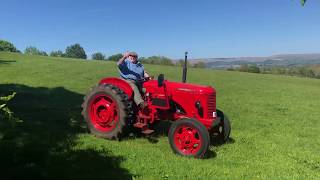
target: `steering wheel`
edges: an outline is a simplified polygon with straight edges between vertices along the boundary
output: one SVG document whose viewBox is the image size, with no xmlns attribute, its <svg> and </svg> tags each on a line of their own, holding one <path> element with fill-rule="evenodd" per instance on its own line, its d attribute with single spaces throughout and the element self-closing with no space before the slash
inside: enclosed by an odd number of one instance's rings
<svg viewBox="0 0 320 180">
<path fill-rule="evenodd" d="M 137 80 L 137 82 L 142 83 L 146 82 L 147 81 L 151 80 L 154 78 L 151 76 L 149 77 L 145 77 L 139 80 Z"/>
</svg>

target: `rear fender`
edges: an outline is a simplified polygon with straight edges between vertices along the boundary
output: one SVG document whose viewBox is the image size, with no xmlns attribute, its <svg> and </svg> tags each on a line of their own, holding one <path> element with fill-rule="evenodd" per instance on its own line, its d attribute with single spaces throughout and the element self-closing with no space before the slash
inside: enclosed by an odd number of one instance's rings
<svg viewBox="0 0 320 180">
<path fill-rule="evenodd" d="M 117 87 L 127 94 L 129 98 L 131 98 L 133 93 L 133 91 L 130 85 L 124 80 L 119 78 L 113 77 L 108 77 L 110 78 L 105 78 L 100 81 L 99 83 L 100 85 L 103 84 L 110 84 Z"/>
</svg>

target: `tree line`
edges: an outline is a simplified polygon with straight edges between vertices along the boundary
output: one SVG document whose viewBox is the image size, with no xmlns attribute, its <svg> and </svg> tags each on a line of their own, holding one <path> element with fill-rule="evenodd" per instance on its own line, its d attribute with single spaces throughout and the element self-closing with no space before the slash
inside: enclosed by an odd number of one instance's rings
<svg viewBox="0 0 320 180">
<path fill-rule="evenodd" d="M 240 66 L 233 68 L 229 68 L 226 70 L 232 71 L 236 71 L 253 73 L 270 74 L 276 74 L 293 76 L 306 77 L 312 78 L 316 78 L 320 79 L 320 72 L 314 70 L 308 66 L 293 66 L 289 67 L 275 66 L 261 66 L 244 64 Z"/>
<path fill-rule="evenodd" d="M 183 66 L 184 62 L 184 60 L 179 60 L 175 61 L 167 57 L 163 56 L 151 56 L 149 57 L 139 57 L 138 60 L 139 61 L 144 64 L 154 64 L 158 65 L 177 66 Z M 97 60 L 117 61 L 123 56 L 121 53 L 120 53 L 113 55 L 110 56 L 106 58 L 106 56 L 99 52 L 92 55 L 92 59 Z M 188 61 L 188 67 L 201 68 L 206 68 L 206 64 L 204 62 L 200 61 L 197 62 L 192 64 L 191 65 Z"/>
<path fill-rule="evenodd" d="M 86 53 L 84 49 L 80 44 L 76 43 L 67 47 L 66 48 L 64 52 L 60 50 L 56 50 L 52 51 L 48 54 L 44 51 L 37 48 L 33 46 L 27 46 L 23 53 L 29 55 L 51 56 L 52 57 L 61 57 L 72 58 L 87 59 L 87 57 Z M 181 60 L 175 61 L 167 57 L 163 56 L 151 56 L 149 57 L 140 57 L 139 60 L 140 62 L 148 64 L 166 65 L 171 66 L 182 66 L 185 60 Z M 91 59 L 96 60 L 117 61 L 122 57 L 122 53 L 115 54 L 108 57 L 104 54 L 100 52 L 96 52 L 92 54 Z M 17 49 L 12 43 L 4 40 L 0 40 L 0 51 L 2 51 L 22 53 L 22 52 Z M 197 62 L 192 64 L 188 63 L 189 68 L 190 67 L 201 68 L 205 68 L 206 66 L 204 62 L 200 61 Z"/>
<path fill-rule="evenodd" d="M 37 48 L 33 46 L 30 46 L 26 47 L 23 53 L 28 55 L 37 55 L 46 56 L 61 57 L 78 58 L 83 59 L 87 59 L 87 56 L 84 49 L 80 46 L 81 45 L 77 43 L 67 47 L 63 53 L 61 50 L 53 51 L 48 55 L 46 51 L 40 50 Z M 4 40 L 0 40 L 0 51 L 22 53 L 22 52 L 15 47 L 14 44 L 8 41 Z"/>
</svg>

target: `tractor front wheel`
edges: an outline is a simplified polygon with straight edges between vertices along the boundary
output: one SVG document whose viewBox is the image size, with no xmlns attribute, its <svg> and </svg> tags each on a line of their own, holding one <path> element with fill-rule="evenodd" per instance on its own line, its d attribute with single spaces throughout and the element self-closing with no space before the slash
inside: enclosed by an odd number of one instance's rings
<svg viewBox="0 0 320 180">
<path fill-rule="evenodd" d="M 209 147 L 210 141 L 210 139 L 208 131 L 204 125 L 198 121 L 194 119 L 183 118 L 183 119 L 178 120 L 172 124 L 169 130 L 168 136 L 170 145 L 173 151 L 178 154 L 184 156 L 200 158 L 203 158 L 207 152 Z"/>
<path fill-rule="evenodd" d="M 218 126 L 214 127 L 212 131 L 212 138 L 216 141 L 218 140 L 219 143 L 226 143 L 229 138 L 231 130 L 231 124 L 227 116 L 222 111 L 218 110 L 217 111 L 218 118 L 220 118 L 220 124 L 219 122 Z"/>
</svg>

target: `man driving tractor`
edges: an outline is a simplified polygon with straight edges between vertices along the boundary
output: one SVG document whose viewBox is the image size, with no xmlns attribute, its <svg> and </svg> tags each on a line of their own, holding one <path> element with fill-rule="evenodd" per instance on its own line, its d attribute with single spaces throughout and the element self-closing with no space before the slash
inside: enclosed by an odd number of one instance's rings
<svg viewBox="0 0 320 180">
<path fill-rule="evenodd" d="M 144 70 L 144 66 L 138 60 L 138 54 L 134 52 L 124 52 L 122 59 L 121 57 L 117 63 L 119 69 L 120 75 L 120 77 L 124 79 L 129 83 L 132 88 L 134 92 L 134 101 L 138 107 L 139 106 L 143 110 L 147 105 L 142 98 L 138 87 L 142 87 L 141 86 L 142 81 L 146 78 L 150 78 L 150 77 L 146 71 Z"/>
</svg>

